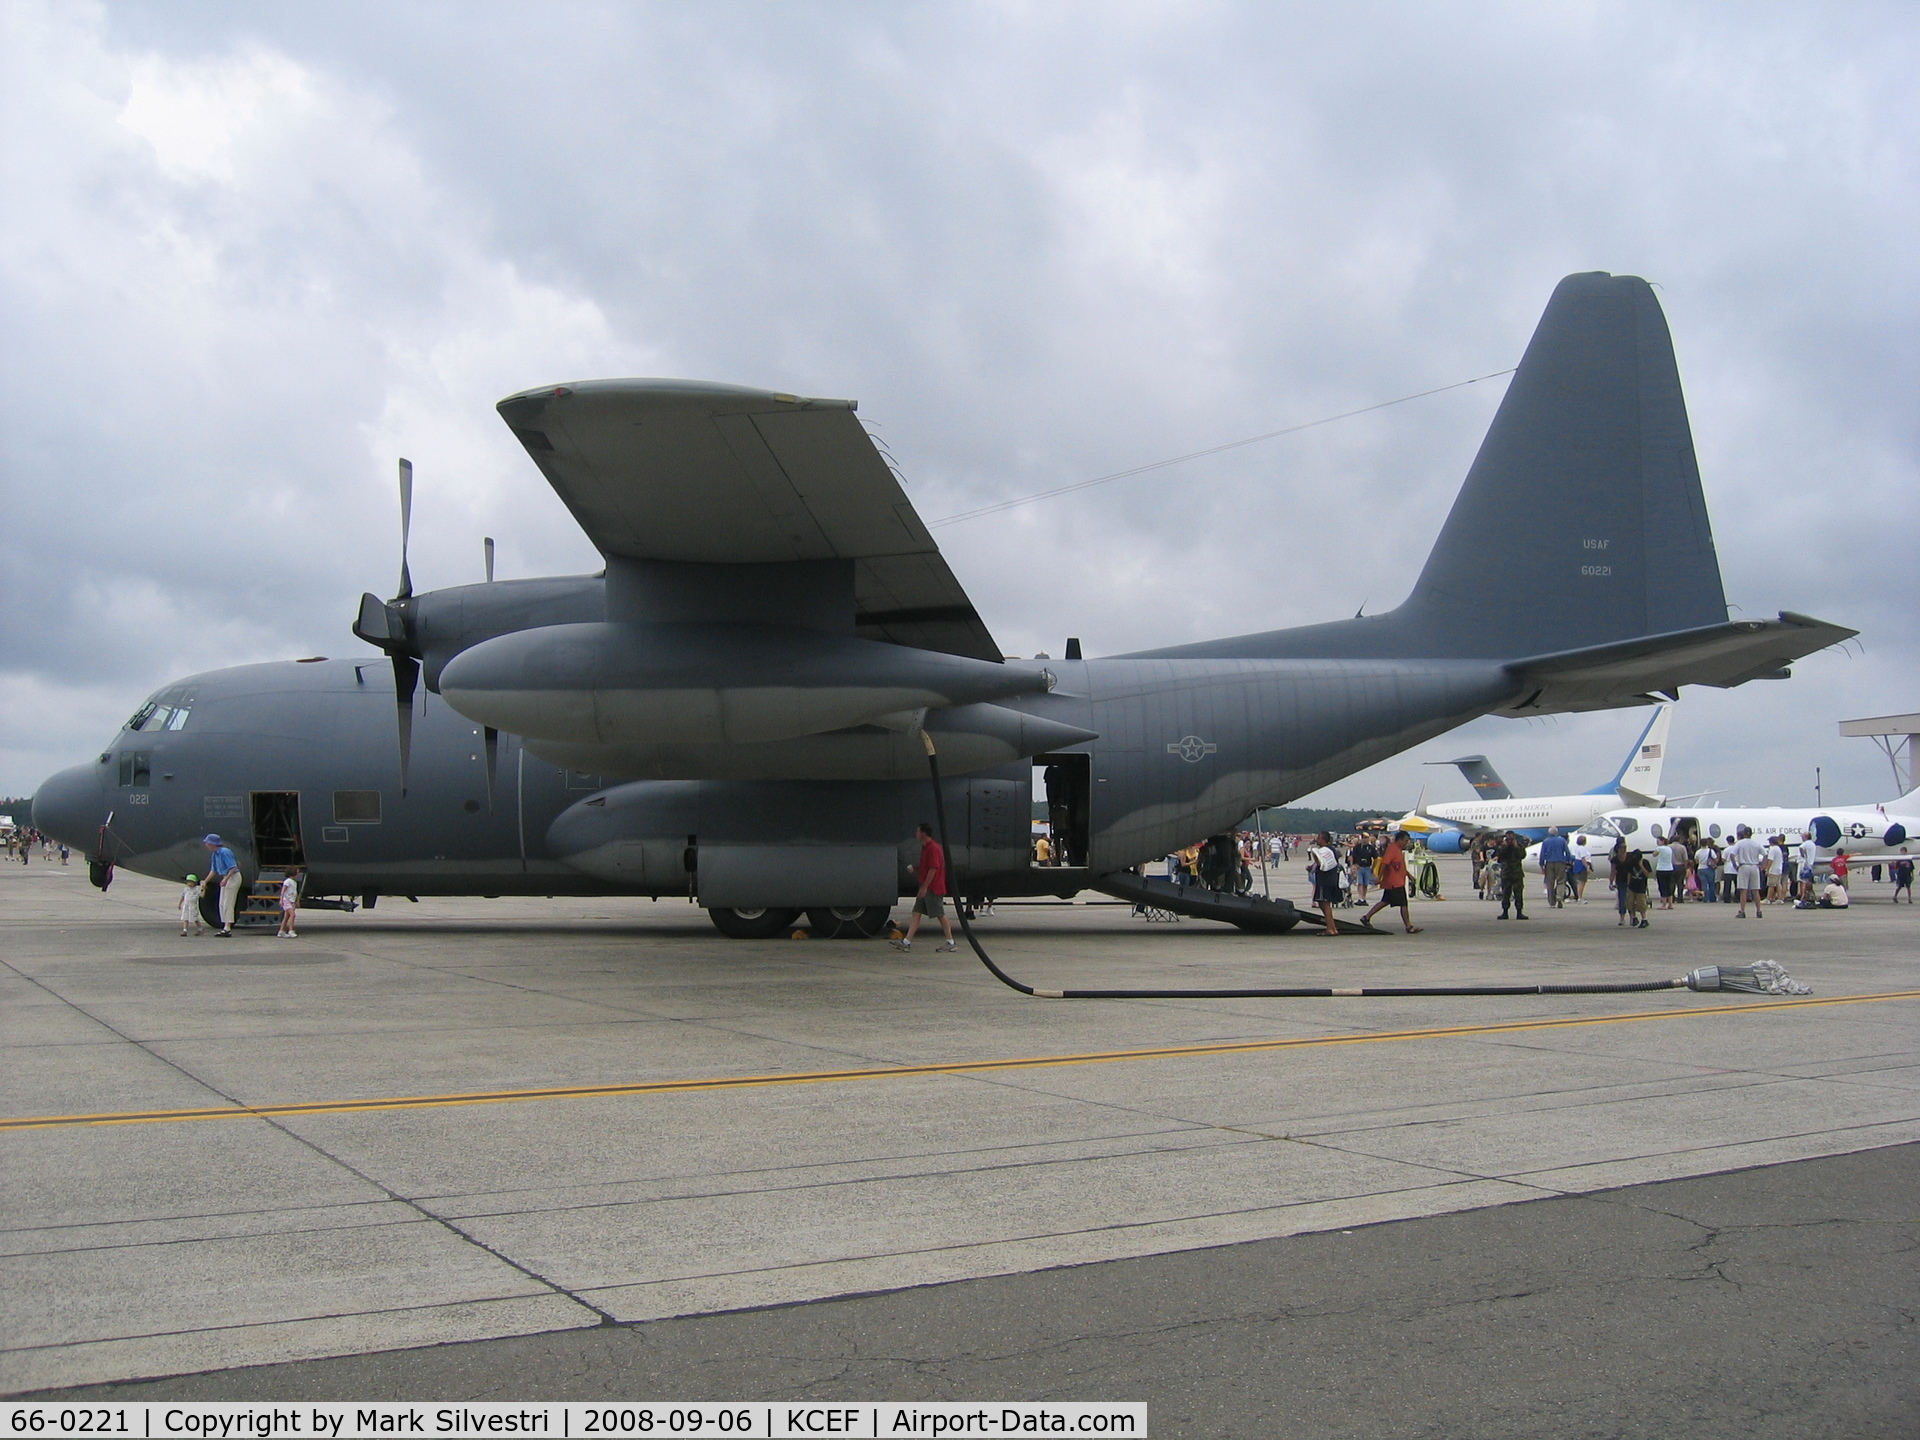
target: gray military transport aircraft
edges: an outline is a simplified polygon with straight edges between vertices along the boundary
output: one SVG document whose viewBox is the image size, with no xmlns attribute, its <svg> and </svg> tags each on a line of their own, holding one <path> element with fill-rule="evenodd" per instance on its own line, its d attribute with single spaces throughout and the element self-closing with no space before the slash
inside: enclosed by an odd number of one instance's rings
<svg viewBox="0 0 1920 1440">
<path fill-rule="evenodd" d="M 86 853 L 101 884 L 115 865 L 170 880 L 205 867 L 204 832 L 225 834 L 247 874 L 303 864 L 306 902 L 373 905 L 382 895 L 690 895 L 732 937 L 778 934 L 805 912 L 818 931 L 873 934 L 910 882 L 911 828 L 931 810 L 923 730 L 939 748 L 956 893 L 975 898 L 1073 893 L 1486 714 L 1522 716 L 1643 704 L 1692 683 L 1726 687 L 1787 675 L 1786 664 L 1855 632 L 1802 616 L 1730 621 L 1668 328 L 1645 280 L 1587 272 L 1558 284 L 1411 596 L 1389 613 L 1097 659 L 1004 658 L 848 402 L 670 379 L 605 380 L 546 386 L 503 399 L 497 409 L 607 561 L 602 574 L 483 583 L 413 594 L 404 556 L 410 475 L 403 475 L 402 584 L 392 601 L 364 595 L 353 632 L 389 657 L 254 664 L 188 677 L 153 695 L 93 762 L 55 774 L 35 797 L 34 824 Z M 1030 862 L 1030 796 L 1039 769 L 1068 864 Z"/>
</svg>

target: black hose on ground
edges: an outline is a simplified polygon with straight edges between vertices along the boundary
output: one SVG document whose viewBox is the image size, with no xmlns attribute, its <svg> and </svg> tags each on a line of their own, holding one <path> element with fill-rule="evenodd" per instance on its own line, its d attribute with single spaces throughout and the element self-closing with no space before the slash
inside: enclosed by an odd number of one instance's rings
<svg viewBox="0 0 1920 1440">
<path fill-rule="evenodd" d="M 962 932 L 978 959 L 996 979 L 1013 990 L 1034 998 L 1098 1000 L 1218 998 L 1328 998 L 1343 997 L 1398 998 L 1613 994 L 1685 989 L 1700 991 L 1724 990 L 1787 996 L 1811 994 L 1811 988 L 1789 978 L 1781 967 L 1769 960 L 1743 967 L 1704 967 L 1677 978 L 1656 981 L 1432 987 L 1283 987 L 1265 988 L 1049 990 L 1026 985 L 1003 971 L 986 951 L 971 928 L 967 907 L 956 898 L 955 909 Z M 951 856 L 937 755 L 932 736 L 921 731 L 932 783 L 937 837 L 944 853 Z"/>
</svg>

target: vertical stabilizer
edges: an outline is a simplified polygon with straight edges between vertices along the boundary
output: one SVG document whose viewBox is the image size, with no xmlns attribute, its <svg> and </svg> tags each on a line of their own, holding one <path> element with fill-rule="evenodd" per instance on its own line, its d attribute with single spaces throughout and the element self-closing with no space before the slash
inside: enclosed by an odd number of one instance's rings
<svg viewBox="0 0 1920 1440">
<path fill-rule="evenodd" d="M 1662 795 L 1660 787 L 1666 746 L 1673 708 L 1669 703 L 1657 706 L 1647 726 L 1626 758 L 1619 772 L 1610 784 L 1591 793 L 1617 792 L 1626 803 L 1633 806 L 1657 806 Z"/>
<path fill-rule="evenodd" d="M 1512 792 L 1483 755 L 1472 755 L 1445 762 L 1425 762 L 1429 764 L 1450 764 L 1456 766 L 1475 792 L 1477 799 L 1490 801 L 1510 799 Z"/>
<path fill-rule="evenodd" d="M 1727 623 L 1727 609 L 1675 358 L 1664 315 L 1649 283 L 1637 277 L 1594 272 L 1567 276 L 1556 286 L 1427 561 L 1405 603 L 1383 614 L 1138 653 L 1157 657 L 1528 659 Z"/>
<path fill-rule="evenodd" d="M 1451 639 L 1462 653 L 1516 656 L 1562 651 L 1725 622 L 1727 611 L 1680 381 L 1665 318 L 1650 286 L 1641 278 L 1596 272 L 1568 276 L 1557 286 L 1404 610 L 1420 629 Z"/>
</svg>

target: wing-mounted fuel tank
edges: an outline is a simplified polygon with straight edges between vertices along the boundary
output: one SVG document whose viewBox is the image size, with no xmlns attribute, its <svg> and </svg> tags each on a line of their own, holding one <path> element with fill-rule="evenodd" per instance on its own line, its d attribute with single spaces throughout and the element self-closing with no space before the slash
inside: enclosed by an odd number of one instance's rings
<svg viewBox="0 0 1920 1440">
<path fill-rule="evenodd" d="M 548 828 L 547 853 L 583 874 L 652 894 L 694 894 L 707 906 L 885 905 L 911 890 L 911 867 L 917 851 L 913 830 L 932 808 L 925 779 L 898 783 L 637 782 L 602 791 L 565 810 Z M 953 845 L 948 867 L 957 892 L 970 880 L 1026 869 L 1031 771 L 1022 766 L 1010 771 L 947 783 L 944 791 Z"/>
<path fill-rule="evenodd" d="M 534 753 L 570 768 L 649 777 L 875 779 L 918 774 L 925 766 L 916 733 L 923 725 L 953 739 L 955 771 L 994 765 L 1095 738 L 1089 732 L 986 702 L 1047 692 L 1054 681 L 1045 669 L 990 662 L 795 626 L 743 623 L 603 623 L 550 626 L 497 636 L 460 652 L 440 673 L 440 691 L 449 704 L 475 722 L 522 736 Z"/>
</svg>

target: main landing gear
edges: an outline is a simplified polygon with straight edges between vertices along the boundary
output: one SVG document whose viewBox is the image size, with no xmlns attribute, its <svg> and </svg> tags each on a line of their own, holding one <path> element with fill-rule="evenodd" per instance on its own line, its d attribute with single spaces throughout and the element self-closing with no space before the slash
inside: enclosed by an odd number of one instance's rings
<svg viewBox="0 0 1920 1440">
<path fill-rule="evenodd" d="M 868 939 L 881 937 L 887 932 L 892 906 L 873 906 L 869 907 L 821 907 L 808 909 L 806 913 L 810 928 L 815 938 Z"/>
<path fill-rule="evenodd" d="M 850 907 L 810 907 L 804 911 L 809 928 L 816 938 L 860 939 L 882 936 L 886 931 L 891 913 L 890 906 Z M 789 933 L 803 912 L 799 909 L 782 907 L 753 908 L 711 907 L 708 913 L 714 925 L 722 934 L 734 939 L 769 939 Z"/>
</svg>

